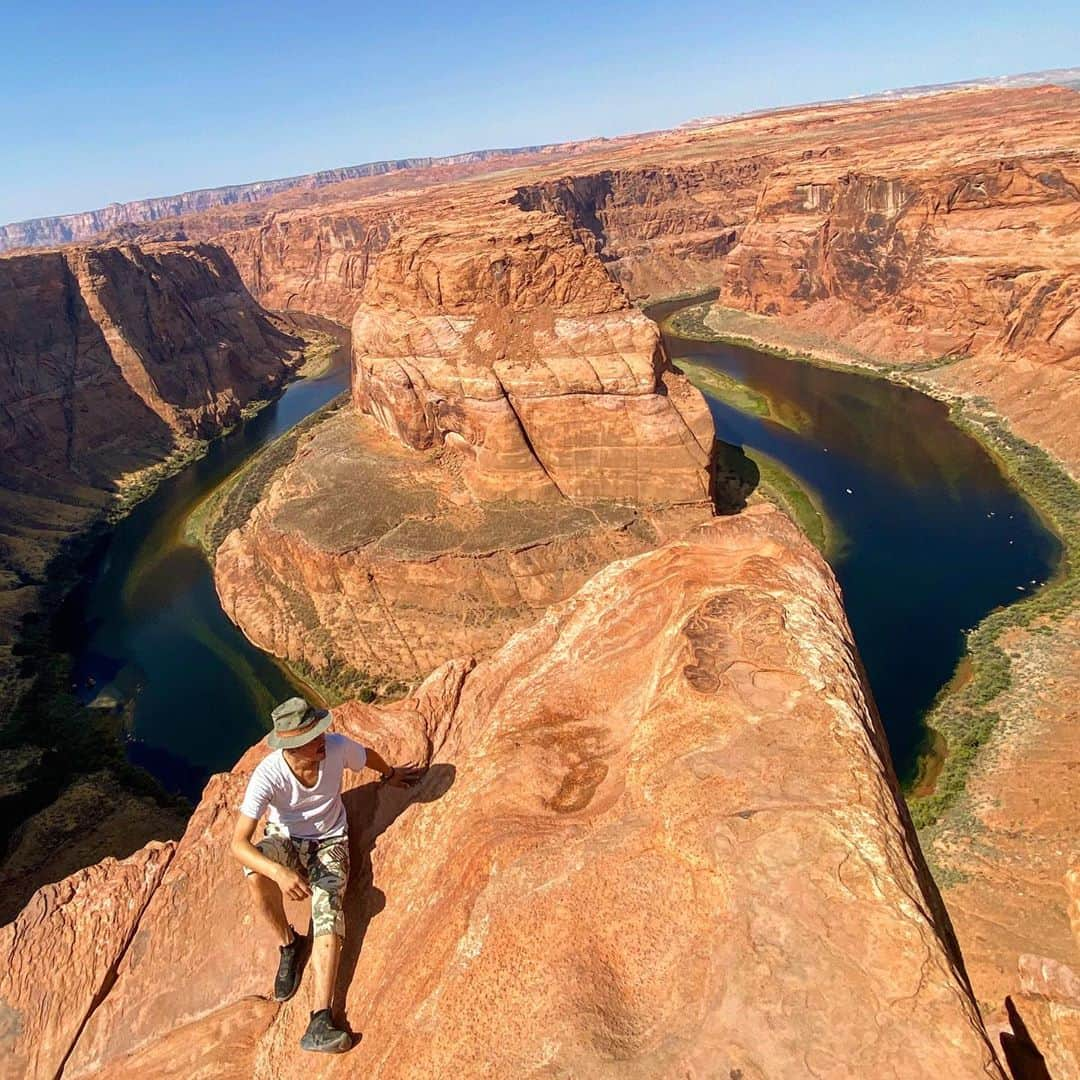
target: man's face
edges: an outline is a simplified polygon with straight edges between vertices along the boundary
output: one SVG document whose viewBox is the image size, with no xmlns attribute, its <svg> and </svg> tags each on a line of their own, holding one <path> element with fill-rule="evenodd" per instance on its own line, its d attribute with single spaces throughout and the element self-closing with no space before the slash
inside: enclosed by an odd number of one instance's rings
<svg viewBox="0 0 1080 1080">
<path fill-rule="evenodd" d="M 290 751 L 294 757 L 304 761 L 319 761 L 325 759 L 325 733 L 322 733 L 309 742 Z"/>
</svg>

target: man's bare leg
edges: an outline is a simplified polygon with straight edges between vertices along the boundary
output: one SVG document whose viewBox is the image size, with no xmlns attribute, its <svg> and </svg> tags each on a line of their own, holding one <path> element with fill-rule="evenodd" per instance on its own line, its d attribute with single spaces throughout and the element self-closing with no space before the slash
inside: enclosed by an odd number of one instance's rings
<svg viewBox="0 0 1080 1080">
<path fill-rule="evenodd" d="M 285 914 L 282 893 L 276 882 L 258 873 L 253 873 L 247 877 L 256 908 L 265 922 L 273 929 L 279 946 L 290 945 L 293 936 L 291 927 Z"/>
<path fill-rule="evenodd" d="M 324 933 L 314 939 L 312 962 L 314 973 L 314 989 L 313 1012 L 331 1008 L 333 994 L 339 963 L 342 939 L 335 933 Z"/>
</svg>

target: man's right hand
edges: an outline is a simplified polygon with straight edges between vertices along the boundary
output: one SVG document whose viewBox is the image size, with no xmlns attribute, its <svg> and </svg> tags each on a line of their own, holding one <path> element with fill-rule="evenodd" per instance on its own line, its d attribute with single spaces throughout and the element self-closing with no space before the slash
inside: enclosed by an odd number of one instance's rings
<svg viewBox="0 0 1080 1080">
<path fill-rule="evenodd" d="M 311 895 L 311 890 L 306 880 L 298 873 L 286 867 L 281 866 L 274 877 L 284 896 L 297 901 L 302 900 Z"/>
</svg>

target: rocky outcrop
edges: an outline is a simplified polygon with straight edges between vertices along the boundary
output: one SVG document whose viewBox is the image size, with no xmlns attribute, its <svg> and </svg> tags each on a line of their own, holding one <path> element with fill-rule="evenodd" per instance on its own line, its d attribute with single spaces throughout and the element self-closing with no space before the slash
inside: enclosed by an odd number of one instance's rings
<svg viewBox="0 0 1080 1080">
<path fill-rule="evenodd" d="M 709 503 L 653 508 L 609 501 L 526 501 L 509 493 L 496 500 L 473 499 L 462 485 L 460 459 L 440 448 L 414 452 L 389 435 L 372 419 L 347 408 L 324 421 L 299 445 L 294 460 L 277 476 L 244 525 L 228 535 L 215 556 L 215 580 L 223 608 L 256 645 L 339 686 L 417 680 L 454 655 L 490 653 L 515 631 L 531 624 L 548 605 L 566 599 L 608 562 L 643 551 L 711 515 Z"/>
<path fill-rule="evenodd" d="M 11 1080 L 59 1076 L 88 1019 L 107 994 L 146 907 L 169 863 L 175 845 L 152 843 L 122 862 L 108 858 L 36 893 L 15 921 L 0 929 L 0 954 L 5 959 L 0 969 L 0 1077 Z"/>
<path fill-rule="evenodd" d="M 239 419 L 242 406 L 279 388 L 298 358 L 303 341 L 276 329 L 243 285 L 227 255 L 218 247 L 170 245 L 144 248 L 129 246 L 0 258 L 0 513 L 6 522 L 0 542 L 3 588 L 0 598 L 0 642 L 9 647 L 17 615 L 34 607 L 46 565 L 64 538 L 81 529 L 113 499 L 125 478 Z"/>
<path fill-rule="evenodd" d="M 345 1057 L 313 1060 L 296 1046 L 309 1009 L 310 974 L 297 997 L 274 1014 L 250 996 L 265 993 L 274 967 L 273 944 L 253 923 L 241 876 L 226 852 L 234 805 L 262 748 L 255 748 L 230 776 L 215 778 L 149 902 L 109 984 L 67 1058 L 64 1076 L 191 1076 L 192 1054 L 214 1075 L 498 1075 L 803 1077 L 809 1069 L 838 1077 L 1000 1077 L 889 767 L 883 732 L 868 703 L 835 584 L 820 557 L 782 514 L 761 507 L 703 526 L 685 539 L 610 566 L 482 663 L 452 662 L 436 671 L 412 697 L 385 708 L 349 704 L 335 711 L 337 726 L 397 759 L 418 756 L 430 767 L 418 790 L 403 793 L 353 776 L 348 793 L 352 863 L 341 995 L 343 1016 L 364 1039 Z M 43 963 L 64 969 L 89 946 L 80 934 L 58 938 Z M 30 963 L 20 966 L 15 996 L 33 975 Z"/>
<path fill-rule="evenodd" d="M 711 418 L 701 395 L 670 367 L 656 325 L 632 307 L 596 257 L 577 241 L 566 223 L 548 214 L 529 214 L 475 200 L 452 216 L 412 221 L 395 235 L 377 262 L 353 322 L 354 402 L 415 450 L 446 446 L 459 456 L 463 481 L 476 497 L 551 500 L 613 499 L 664 505 L 705 501 L 709 495 L 708 465 L 713 443 Z"/>
</svg>

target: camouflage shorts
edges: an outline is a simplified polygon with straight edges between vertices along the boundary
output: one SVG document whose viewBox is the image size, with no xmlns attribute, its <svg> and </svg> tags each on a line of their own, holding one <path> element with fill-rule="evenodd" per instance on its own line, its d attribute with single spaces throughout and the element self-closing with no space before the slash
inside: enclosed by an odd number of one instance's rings
<svg viewBox="0 0 1080 1080">
<path fill-rule="evenodd" d="M 342 907 L 349 871 L 348 836 L 329 837 L 319 840 L 295 839 L 275 823 L 267 823 L 264 837 L 255 846 L 272 861 L 305 875 L 311 888 L 313 937 L 331 933 L 344 938 L 345 926 Z M 245 867 L 243 872 L 248 876 L 255 872 Z"/>
</svg>

